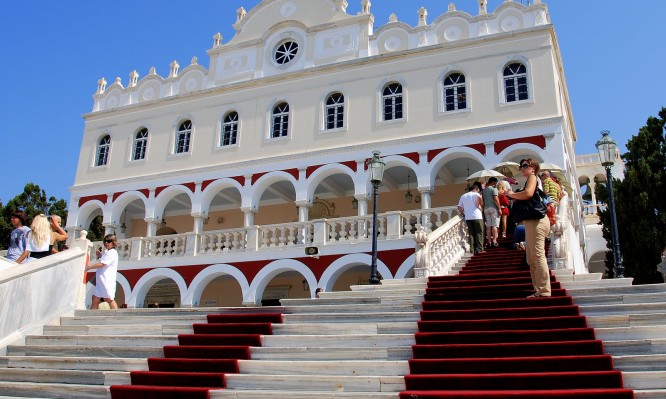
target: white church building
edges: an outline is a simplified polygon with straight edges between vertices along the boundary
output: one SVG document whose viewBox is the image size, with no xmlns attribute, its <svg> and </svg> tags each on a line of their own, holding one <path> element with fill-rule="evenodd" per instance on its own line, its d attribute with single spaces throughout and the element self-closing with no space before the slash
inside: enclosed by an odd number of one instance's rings
<svg viewBox="0 0 666 399">
<path fill-rule="evenodd" d="M 552 264 L 587 274 L 584 213 L 574 150 L 576 135 L 557 38 L 545 4 L 538 0 L 527 6 L 509 0 L 490 11 L 482 0 L 475 16 L 451 7 L 434 19 L 421 7 L 417 26 L 410 26 L 394 18 L 376 27 L 369 0 L 360 0 L 362 11 L 356 15 L 347 14 L 347 0 L 264 0 L 251 10 L 238 9 L 234 37 L 227 41 L 217 33 L 208 52 L 209 60 L 192 59 L 188 66 L 172 62 L 167 76 L 159 76 L 153 67 L 145 77 L 132 70 L 128 81 L 100 79 L 91 111 L 87 114 L 75 182 L 72 186 L 67 230 L 74 239 L 100 215 L 107 233 L 116 233 L 120 240 L 118 303 L 140 308 L 150 303 L 179 307 L 271 304 L 280 299 L 313 297 L 315 289 L 342 290 L 368 281 L 371 256 L 372 191 L 366 163 L 376 149 L 387 164 L 378 199 L 378 271 L 382 280 L 444 273 L 465 253 L 466 231 L 455 207 L 471 173 L 529 157 L 560 166 L 563 180 L 571 183 L 553 238 Z M 319 256 L 305 256 L 304 247 L 318 246 Z M 428 256 L 417 257 L 415 237 Z"/>
</svg>

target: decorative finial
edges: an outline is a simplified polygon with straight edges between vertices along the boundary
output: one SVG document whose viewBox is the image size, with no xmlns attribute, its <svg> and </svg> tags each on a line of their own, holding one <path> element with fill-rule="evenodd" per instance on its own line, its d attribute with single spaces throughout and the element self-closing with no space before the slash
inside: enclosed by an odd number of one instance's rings
<svg viewBox="0 0 666 399">
<path fill-rule="evenodd" d="M 134 87 L 137 85 L 139 76 L 138 72 L 135 70 L 134 70 L 129 74 L 130 80 L 129 78 L 129 83 L 128 87 Z"/>
<path fill-rule="evenodd" d="M 451 12 L 456 11 L 456 7 L 454 3 L 450 3 L 448 6 L 448 11 Z"/>
<path fill-rule="evenodd" d="M 169 78 L 174 78 L 177 76 L 179 68 L 179 63 L 175 60 L 170 63 L 170 69 Z"/>
<path fill-rule="evenodd" d="M 479 15 L 486 15 L 487 13 L 487 0 L 478 0 L 479 6 Z"/>
<path fill-rule="evenodd" d="M 246 10 L 242 7 L 241 7 L 237 9 L 237 19 L 236 23 L 238 23 L 242 21 L 246 15 L 247 14 Z"/>
<path fill-rule="evenodd" d="M 122 81 L 120 77 L 116 77 L 114 83 L 115 84 L 122 86 Z"/>
<path fill-rule="evenodd" d="M 103 77 L 99 79 L 97 83 L 98 83 L 97 93 L 95 94 L 103 94 L 106 88 L 107 81 L 106 81 L 104 77 Z"/>
<path fill-rule="evenodd" d="M 370 14 L 371 6 L 372 5 L 370 0 L 362 0 L 361 5 L 362 3 L 362 9 L 361 14 Z"/>
<path fill-rule="evenodd" d="M 397 15 L 395 13 L 391 13 L 389 17 L 389 23 L 396 22 L 398 21 Z"/>
<path fill-rule="evenodd" d="M 154 66 L 151 66 L 151 67 L 149 71 L 149 75 L 156 75 L 156 70 Z"/>
<path fill-rule="evenodd" d="M 198 57 L 194 56 L 193 56 L 191 60 L 191 65 L 197 65 L 198 63 Z"/>
<path fill-rule="evenodd" d="M 418 22 L 418 26 L 425 26 L 427 25 L 427 21 L 426 19 L 428 14 L 427 10 L 423 7 L 420 7 L 418 10 L 419 21 Z"/>
<path fill-rule="evenodd" d="M 220 32 L 218 32 L 213 36 L 214 40 L 214 47 L 218 47 L 221 46 L 222 41 L 223 37 Z"/>
</svg>

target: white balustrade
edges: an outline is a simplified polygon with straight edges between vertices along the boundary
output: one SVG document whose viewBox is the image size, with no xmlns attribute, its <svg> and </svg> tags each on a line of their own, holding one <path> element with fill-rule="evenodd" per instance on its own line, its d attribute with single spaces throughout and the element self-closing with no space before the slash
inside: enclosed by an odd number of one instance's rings
<svg viewBox="0 0 666 399">
<path fill-rule="evenodd" d="M 405 236 L 413 236 L 419 227 L 422 225 L 426 233 L 430 233 L 440 227 L 458 213 L 456 206 L 421 210 L 407 211 L 401 211 L 403 222 L 403 230 L 402 234 Z"/>
<path fill-rule="evenodd" d="M 415 277 L 422 277 L 444 275 L 448 272 L 465 253 L 467 245 L 467 231 L 464 220 L 460 215 L 453 216 L 439 228 L 428 234 L 425 230 L 423 226 L 420 225 L 415 235 L 416 246 L 417 250 L 416 254 Z M 449 214 L 447 211 L 446 215 L 453 215 L 453 213 Z"/>
<path fill-rule="evenodd" d="M 173 235 L 169 235 L 153 237 L 146 237 L 142 239 L 142 257 L 147 258 L 164 257 L 184 255 L 186 248 L 186 241 L 188 234 L 177 234 Z"/>
<path fill-rule="evenodd" d="M 246 246 L 246 238 L 247 234 L 246 229 L 234 229 L 210 231 L 203 232 L 197 235 L 198 242 L 199 254 L 217 254 L 227 252 L 244 251 Z"/>
<path fill-rule="evenodd" d="M 263 249 L 289 246 L 306 245 L 312 243 L 312 236 L 313 226 L 312 222 L 295 222 L 291 223 L 259 226 L 259 248 Z"/>
</svg>

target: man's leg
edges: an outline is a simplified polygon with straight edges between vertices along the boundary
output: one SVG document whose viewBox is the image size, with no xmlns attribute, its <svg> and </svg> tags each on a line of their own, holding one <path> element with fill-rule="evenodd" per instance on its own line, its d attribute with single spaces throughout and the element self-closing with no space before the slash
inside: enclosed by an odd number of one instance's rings
<svg viewBox="0 0 666 399">
<path fill-rule="evenodd" d="M 483 220 L 479 219 L 480 220 L 475 220 L 473 221 L 475 225 L 475 252 L 482 252 L 484 247 L 483 236 Z"/>
</svg>

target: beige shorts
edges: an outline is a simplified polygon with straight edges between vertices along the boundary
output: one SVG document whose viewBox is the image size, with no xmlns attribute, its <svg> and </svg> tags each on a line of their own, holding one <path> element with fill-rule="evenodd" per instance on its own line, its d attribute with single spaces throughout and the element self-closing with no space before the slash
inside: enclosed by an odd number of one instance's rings
<svg viewBox="0 0 666 399">
<path fill-rule="evenodd" d="M 494 227 L 499 228 L 500 223 L 500 219 L 499 214 L 497 209 L 493 207 L 492 207 L 484 209 L 485 221 L 486 228 L 487 227 Z"/>
</svg>

